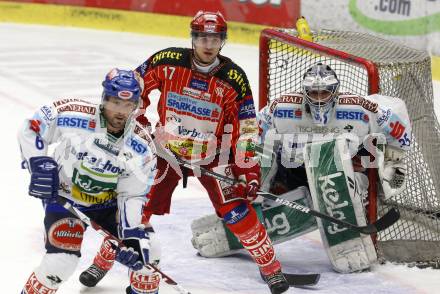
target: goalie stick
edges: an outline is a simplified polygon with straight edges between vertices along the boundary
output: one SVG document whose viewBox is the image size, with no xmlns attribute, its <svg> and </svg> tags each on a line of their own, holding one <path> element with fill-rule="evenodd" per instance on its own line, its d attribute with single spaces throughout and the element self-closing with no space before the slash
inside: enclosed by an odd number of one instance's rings
<svg viewBox="0 0 440 294">
<path fill-rule="evenodd" d="M 67 210 L 76 216 L 82 221 L 93 228 L 99 233 L 105 237 L 108 237 L 117 242 L 119 246 L 125 246 L 120 239 L 114 236 L 109 232 L 99 225 L 78 209 L 75 207 L 63 197 L 58 197 L 57 202 L 61 205 Z M 153 272 L 156 272 L 161 275 L 161 279 L 167 284 L 171 286 L 180 293 L 185 294 L 192 294 L 186 290 L 171 278 L 156 267 L 152 264 L 148 263 L 149 264 L 144 264 L 144 267 Z"/>
<path fill-rule="evenodd" d="M 383 216 L 373 223 L 365 226 L 358 226 L 344 221 L 331 216 L 309 208 L 292 201 L 289 201 L 279 197 L 271 193 L 263 191 L 258 191 L 257 194 L 261 196 L 301 212 L 315 216 L 324 219 L 342 226 L 359 232 L 363 234 L 374 234 L 387 228 L 395 223 L 400 218 L 400 214 L 398 210 L 394 208 L 392 208 Z M 181 165 L 192 170 L 199 169 L 201 173 L 208 175 L 216 179 L 233 185 L 239 182 L 238 181 L 210 170 L 201 166 L 195 166 L 188 162 L 176 156 L 177 162 Z"/>
</svg>

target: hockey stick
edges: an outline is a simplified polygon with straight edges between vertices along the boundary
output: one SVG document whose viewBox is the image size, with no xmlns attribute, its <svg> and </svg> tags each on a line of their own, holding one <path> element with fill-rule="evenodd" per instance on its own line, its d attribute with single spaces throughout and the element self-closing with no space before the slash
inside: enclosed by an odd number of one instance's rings
<svg viewBox="0 0 440 294">
<path fill-rule="evenodd" d="M 77 208 L 75 207 L 63 197 L 58 197 L 57 202 L 61 205 L 67 210 L 76 216 L 82 221 L 93 228 L 99 233 L 105 237 L 108 237 L 117 242 L 119 246 L 125 246 L 120 239 L 114 236 L 113 235 L 91 219 Z M 153 272 L 157 272 L 161 277 L 162 280 L 167 284 L 172 286 L 176 290 L 180 293 L 185 294 L 192 294 L 186 290 L 171 278 L 160 270 L 157 267 L 150 263 L 147 264 L 144 264 L 144 267 Z"/>
<path fill-rule="evenodd" d="M 279 197 L 271 193 L 263 191 L 258 191 L 257 194 L 261 196 L 301 212 L 315 216 L 324 219 L 342 226 L 359 232 L 363 234 L 374 234 L 387 228 L 395 223 L 400 217 L 400 213 L 394 208 L 392 208 L 384 215 L 375 222 L 364 226 L 358 226 L 344 221 L 331 216 L 309 208 L 292 201 L 289 201 Z M 232 185 L 238 183 L 238 181 L 210 170 L 201 166 L 195 166 L 188 162 L 176 156 L 177 162 L 181 165 L 192 170 L 199 169 L 201 173 L 205 174 L 214 178 Z"/>
</svg>

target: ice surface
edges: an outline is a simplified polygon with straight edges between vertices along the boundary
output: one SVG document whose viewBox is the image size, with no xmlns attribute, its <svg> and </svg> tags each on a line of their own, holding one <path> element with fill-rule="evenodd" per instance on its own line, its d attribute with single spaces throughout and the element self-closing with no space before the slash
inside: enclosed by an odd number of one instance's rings
<svg viewBox="0 0 440 294">
<path fill-rule="evenodd" d="M 44 251 L 43 211 L 39 200 L 27 196 L 28 172 L 20 169 L 20 158 L 16 137 L 17 131 L 24 118 L 32 114 L 37 107 L 58 98 L 81 97 L 98 100 L 101 92 L 100 84 L 105 74 L 113 67 L 134 68 L 156 51 L 171 46 L 190 46 L 189 39 L 174 39 L 162 37 L 68 28 L 7 24 L 0 24 L 0 121 L 4 137 L 1 150 L 4 164 L 0 172 L 2 207 L 0 215 L 0 222 L 4 228 L 0 251 L 0 260 L 3 266 L 1 277 L 2 282 L 1 293 L 19 293 L 32 270 L 39 263 Z M 173 196 L 172 215 L 152 218 L 162 242 L 162 270 L 193 293 L 208 293 L 212 294 L 235 293 L 250 294 L 269 293 L 267 286 L 261 281 L 255 265 L 246 254 L 239 254 L 229 258 L 208 259 L 197 256 L 190 242 L 191 237 L 190 224 L 193 219 L 214 212 L 203 188 L 197 181 L 191 178 L 187 189 L 177 188 Z M 374 266 L 371 272 L 357 274 L 343 275 L 333 272 L 321 244 L 319 234 L 315 232 L 275 247 L 286 272 L 315 272 L 323 274 L 317 286 L 306 289 L 291 289 L 286 293 L 400 293 L 440 293 L 439 272 L 431 269 L 420 269 L 390 264 Z M 87 289 L 78 282 L 78 274 L 90 264 L 102 237 L 88 229 L 83 243 L 82 258 L 76 271 L 69 281 L 62 285 L 59 294 L 87 293 L 123 294 L 128 282 L 125 268 L 117 264 L 96 289 Z M 254 92 L 258 90 L 258 48 L 227 43 L 222 53 L 230 57 L 246 70 Z M 436 109 L 439 114 L 440 83 L 435 83 Z M 165 284 L 161 289 L 161 293 L 177 293 Z"/>
</svg>

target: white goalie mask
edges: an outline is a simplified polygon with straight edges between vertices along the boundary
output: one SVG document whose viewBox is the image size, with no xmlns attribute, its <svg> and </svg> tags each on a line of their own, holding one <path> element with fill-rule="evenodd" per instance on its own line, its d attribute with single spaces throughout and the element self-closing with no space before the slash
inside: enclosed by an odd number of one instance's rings
<svg viewBox="0 0 440 294">
<path fill-rule="evenodd" d="M 306 71 L 303 77 L 302 87 L 306 103 L 308 104 L 314 123 L 318 125 L 323 126 L 328 123 L 333 111 L 340 83 L 335 72 L 327 65 L 321 63 L 317 63 Z"/>
</svg>

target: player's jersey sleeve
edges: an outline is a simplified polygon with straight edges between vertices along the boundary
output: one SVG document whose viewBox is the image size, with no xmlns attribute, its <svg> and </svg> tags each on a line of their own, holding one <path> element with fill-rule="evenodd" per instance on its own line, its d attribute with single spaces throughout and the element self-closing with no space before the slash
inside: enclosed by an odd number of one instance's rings
<svg viewBox="0 0 440 294">
<path fill-rule="evenodd" d="M 18 133 L 18 140 L 23 160 L 28 161 L 31 157 L 47 155 L 48 147 L 56 138 L 56 122 L 58 114 L 55 106 L 51 104 L 52 105 L 44 105 L 37 110 L 31 118 L 25 119 Z"/>
<path fill-rule="evenodd" d="M 259 142 L 260 144 L 264 143 L 264 141 L 266 134 L 270 129 L 274 129 L 275 128 L 273 118 L 273 112 L 269 110 L 276 105 L 276 104 L 275 100 L 274 100 L 260 110 L 257 115 L 257 118 L 259 126 Z"/>
<path fill-rule="evenodd" d="M 233 101 L 234 106 L 229 109 L 225 109 L 229 117 L 227 121 L 233 125 L 232 140 L 232 150 L 236 157 L 236 158 L 247 157 L 253 157 L 255 154 L 255 146 L 258 142 L 258 124 L 256 118 L 256 112 L 252 93 L 249 82 L 245 73 L 239 66 L 232 62 L 223 68 L 224 78 L 232 87 L 236 92 L 234 103 Z"/>
<path fill-rule="evenodd" d="M 389 145 L 400 148 L 404 150 L 409 150 L 411 143 L 411 124 L 405 103 L 402 99 L 398 98 L 376 94 L 365 97 L 365 99 L 372 101 L 378 105 L 376 112 L 372 113 L 373 117 L 371 120 L 372 124 L 372 133 L 381 133 L 385 135 L 388 146 Z"/>
<path fill-rule="evenodd" d="M 142 221 L 142 211 L 144 206 L 148 200 L 147 195 L 153 185 L 156 174 L 156 165 L 157 161 L 155 148 L 151 137 L 147 128 L 134 120 L 130 127 L 130 131 L 127 135 L 123 150 L 120 155 L 120 161 L 124 169 L 118 181 L 117 191 L 118 195 L 118 205 L 121 223 L 122 227 L 130 227 L 139 225 Z"/>
</svg>

